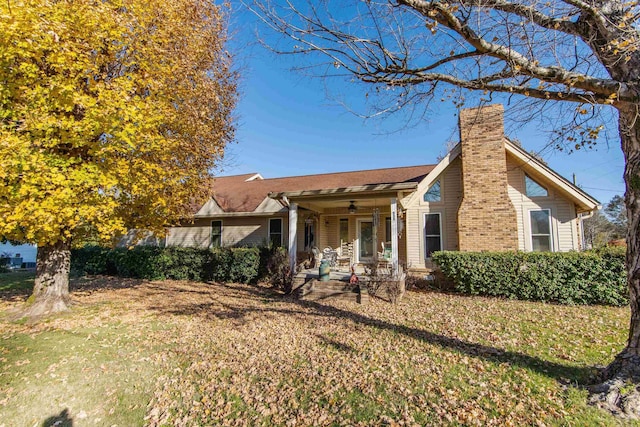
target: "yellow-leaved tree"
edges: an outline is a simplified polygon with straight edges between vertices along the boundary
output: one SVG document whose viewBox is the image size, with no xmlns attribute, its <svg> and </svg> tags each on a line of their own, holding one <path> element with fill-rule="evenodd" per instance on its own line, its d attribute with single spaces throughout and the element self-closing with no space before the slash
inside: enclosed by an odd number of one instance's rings
<svg viewBox="0 0 640 427">
<path fill-rule="evenodd" d="M 207 194 L 212 169 L 223 156 L 225 145 L 234 139 L 233 109 L 236 102 L 236 75 L 231 68 L 231 58 L 226 49 L 226 9 L 206 0 L 8 0 L 0 4 L 0 238 L 38 244 L 34 298 L 26 313 L 33 316 L 66 309 L 69 301 L 68 280 L 72 244 L 88 237 L 109 241 L 133 228 L 162 233 L 166 226 L 187 214 L 190 205 Z"/>
</svg>

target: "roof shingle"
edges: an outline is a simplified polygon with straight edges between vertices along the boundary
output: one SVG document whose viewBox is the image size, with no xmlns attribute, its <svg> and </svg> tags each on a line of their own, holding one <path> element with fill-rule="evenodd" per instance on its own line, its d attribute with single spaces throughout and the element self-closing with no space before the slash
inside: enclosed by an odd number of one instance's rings
<svg viewBox="0 0 640 427">
<path fill-rule="evenodd" d="M 256 175 L 255 173 L 216 178 L 213 187 L 213 196 L 216 201 L 225 212 L 253 212 L 270 192 L 277 192 L 333 189 L 367 185 L 403 183 L 408 182 L 420 182 L 436 165 L 415 166 L 322 174 L 266 179 L 257 179 L 247 182 L 246 180 Z"/>
</svg>

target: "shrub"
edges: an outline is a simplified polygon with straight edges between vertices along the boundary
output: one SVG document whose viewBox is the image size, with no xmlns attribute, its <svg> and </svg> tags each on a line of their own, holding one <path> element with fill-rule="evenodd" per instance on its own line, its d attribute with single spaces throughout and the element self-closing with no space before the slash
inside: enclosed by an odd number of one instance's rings
<svg viewBox="0 0 640 427">
<path fill-rule="evenodd" d="M 228 281 L 242 283 L 254 283 L 258 280 L 258 275 L 260 259 L 259 249 L 254 247 L 255 248 L 237 248 L 227 249 L 231 254 L 229 258 L 230 264 L 228 268 L 229 274 Z"/>
<path fill-rule="evenodd" d="M 86 246 L 81 249 L 76 249 L 72 250 L 71 259 L 71 269 L 74 274 L 82 275 L 86 274 L 95 275 L 99 274 L 104 275 L 112 275 L 116 274 L 115 264 L 110 263 L 109 253 L 110 249 L 97 246 Z"/>
<path fill-rule="evenodd" d="M 205 281 L 210 279 L 205 267 L 210 264 L 212 256 L 211 251 L 204 249 L 177 247 L 169 247 L 164 249 L 167 256 L 165 275 L 167 279 L 201 281 Z"/>
<path fill-rule="evenodd" d="M 453 252 L 434 252 L 433 259 L 439 266 L 445 276 L 454 282 L 456 291 L 469 294 L 495 296 L 526 300 L 544 301 L 565 304 L 591 304 L 624 305 L 628 303 L 624 255 L 619 249 L 605 249 L 597 251 L 556 253 L 492 252 L 473 253 Z"/>
<path fill-rule="evenodd" d="M 260 252 L 258 248 L 227 248 L 211 250 L 198 248 L 137 246 L 131 249 L 123 248 L 116 248 L 112 249 L 95 246 L 88 246 L 72 250 L 71 265 L 72 271 L 76 274 L 100 274 L 154 280 L 172 279 L 181 280 L 190 280 L 253 283 L 259 279 L 258 273 L 260 268 Z"/>
<path fill-rule="evenodd" d="M 274 287 L 283 291 L 288 294 L 292 291 L 293 278 L 286 249 L 279 247 L 264 247 L 260 249 L 260 270 L 259 275 L 261 280 L 266 280 Z"/>
</svg>

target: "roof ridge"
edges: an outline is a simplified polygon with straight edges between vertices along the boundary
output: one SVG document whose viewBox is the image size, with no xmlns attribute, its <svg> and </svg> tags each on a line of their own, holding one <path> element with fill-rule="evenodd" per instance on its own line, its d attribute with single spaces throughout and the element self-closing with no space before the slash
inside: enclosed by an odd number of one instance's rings
<svg viewBox="0 0 640 427">
<path fill-rule="evenodd" d="M 297 178 L 301 178 L 319 176 L 333 175 L 344 174 L 349 174 L 367 172 L 371 172 L 384 171 L 414 168 L 436 166 L 433 164 L 422 164 L 420 165 L 404 166 L 385 168 L 367 169 L 336 172 L 328 172 L 316 174 L 296 175 L 278 177 L 270 178 L 264 178 L 258 182 L 261 182 L 279 180 Z M 228 176 L 222 176 L 219 178 L 225 178 Z"/>
</svg>

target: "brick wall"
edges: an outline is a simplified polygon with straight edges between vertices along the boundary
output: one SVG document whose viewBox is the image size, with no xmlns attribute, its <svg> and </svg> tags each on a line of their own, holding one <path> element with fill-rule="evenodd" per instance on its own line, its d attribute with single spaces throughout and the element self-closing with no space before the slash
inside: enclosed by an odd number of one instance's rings
<svg viewBox="0 0 640 427">
<path fill-rule="evenodd" d="M 463 195 L 458 212 L 459 251 L 486 251 L 516 250 L 518 246 L 516 213 L 507 192 L 507 179 L 506 156 L 503 140 L 504 136 L 503 109 L 502 105 L 491 105 L 483 107 L 461 110 L 459 120 L 461 148 Z"/>
</svg>

